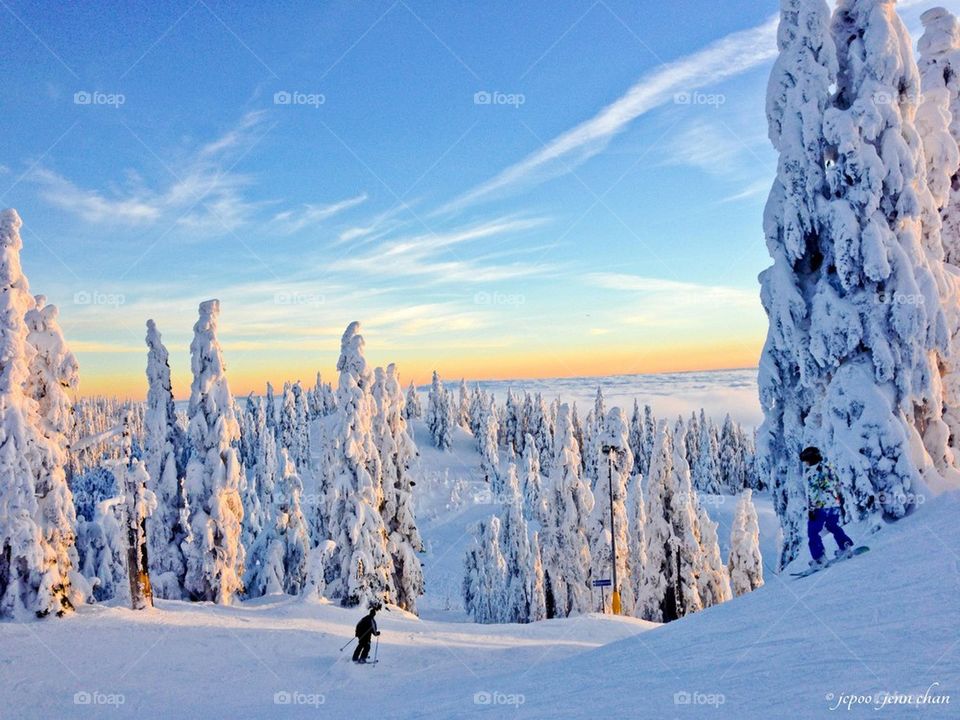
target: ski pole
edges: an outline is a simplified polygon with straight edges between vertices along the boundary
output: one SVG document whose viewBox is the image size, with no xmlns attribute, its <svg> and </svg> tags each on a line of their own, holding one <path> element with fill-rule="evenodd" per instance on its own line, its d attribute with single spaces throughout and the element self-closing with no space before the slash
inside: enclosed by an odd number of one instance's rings
<svg viewBox="0 0 960 720">
<path fill-rule="evenodd" d="M 340 648 L 340 653 L 356 640 L 356 637 L 354 637 L 346 644 Z"/>
<path fill-rule="evenodd" d="M 374 663 L 378 662 L 379 639 L 379 634 L 376 638 L 375 652 L 375 656 Z"/>
</svg>

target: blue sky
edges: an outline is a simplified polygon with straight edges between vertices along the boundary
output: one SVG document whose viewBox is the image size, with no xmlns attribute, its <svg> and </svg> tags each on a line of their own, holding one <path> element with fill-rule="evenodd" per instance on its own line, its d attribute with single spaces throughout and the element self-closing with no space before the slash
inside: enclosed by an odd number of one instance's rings
<svg viewBox="0 0 960 720">
<path fill-rule="evenodd" d="M 5 106 L 0 118 L 0 205 L 17 208 L 24 220 L 24 266 L 33 288 L 60 306 L 64 330 L 80 358 L 85 391 L 143 394 L 144 320 L 154 317 L 171 348 L 179 396 L 186 392 L 189 339 L 198 301 L 214 296 L 222 300 L 221 338 L 237 391 L 333 369 L 341 331 L 353 318 L 363 321 L 372 362 L 398 361 L 406 376 L 424 382 L 430 368 L 468 377 L 567 375 L 750 365 L 758 355 L 766 323 L 757 298 L 757 274 L 768 263 L 759 220 L 776 161 L 766 137 L 763 95 L 775 47 L 774 2 L 420 2 L 328 2 L 277 7 L 210 0 L 103 4 L 81 7 L 3 0 L 1 32 Z M 912 3 L 901 12 L 914 32 L 924 4 Z"/>
</svg>

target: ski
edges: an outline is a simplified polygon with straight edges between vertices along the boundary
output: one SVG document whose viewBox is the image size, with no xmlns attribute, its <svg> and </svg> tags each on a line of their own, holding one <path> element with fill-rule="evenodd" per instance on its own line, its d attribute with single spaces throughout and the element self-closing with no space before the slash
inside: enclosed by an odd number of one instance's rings
<svg viewBox="0 0 960 720">
<path fill-rule="evenodd" d="M 791 573 L 791 576 L 799 578 L 807 577 L 832 566 L 844 560 L 852 558 L 867 552 L 870 548 L 867 546 L 859 546 L 854 548 L 848 553 L 832 559 L 821 565 L 809 568 L 803 571 L 796 573 Z"/>
</svg>

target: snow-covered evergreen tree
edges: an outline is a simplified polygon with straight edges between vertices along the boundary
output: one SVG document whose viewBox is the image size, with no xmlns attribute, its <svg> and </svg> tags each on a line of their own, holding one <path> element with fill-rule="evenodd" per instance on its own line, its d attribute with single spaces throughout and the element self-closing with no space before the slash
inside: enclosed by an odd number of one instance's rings
<svg viewBox="0 0 960 720">
<path fill-rule="evenodd" d="M 77 520 L 73 497 L 66 478 L 68 438 L 72 435 L 73 423 L 72 400 L 67 391 L 76 391 L 79 385 L 79 367 L 62 334 L 58 320 L 58 308 L 47 304 L 44 296 L 37 296 L 25 316 L 27 335 L 29 374 L 24 387 L 26 394 L 36 402 L 38 435 L 34 436 L 35 452 L 32 468 L 34 472 L 34 488 L 37 498 L 37 518 L 56 579 L 50 580 L 66 594 L 70 594 L 70 575 L 75 571 L 78 561 L 75 545 Z"/>
<path fill-rule="evenodd" d="M 255 449 L 255 464 L 246 474 L 246 481 L 242 495 L 244 511 L 244 526 L 243 543 L 246 550 L 245 586 L 247 597 L 257 597 L 266 593 L 282 592 L 284 575 L 273 571 L 280 567 L 277 563 L 283 557 L 278 554 L 270 555 L 274 550 L 271 544 L 279 522 L 275 512 L 282 499 L 278 485 L 282 479 L 281 452 L 285 449 L 276 439 L 273 429 L 264 424 L 257 434 L 257 445 Z"/>
<path fill-rule="evenodd" d="M 533 532 L 530 543 L 530 557 L 531 565 L 528 571 L 533 580 L 533 591 L 530 609 L 530 622 L 546 619 L 547 613 L 544 570 L 541 553 L 539 538 L 539 533 Z"/>
<path fill-rule="evenodd" d="M 147 523 L 147 544 L 153 590 L 158 597 L 169 599 L 182 598 L 186 563 L 181 545 L 187 536 L 188 516 L 183 480 L 186 438 L 177 420 L 172 389 L 169 355 L 153 320 L 147 320 L 146 342 L 148 349 L 146 374 L 148 382 L 147 404 L 145 416 L 144 465 L 149 478 L 147 486 L 156 497 L 158 508 Z"/>
<path fill-rule="evenodd" d="M 59 489 L 57 475 L 50 475 L 63 451 L 42 433 L 37 402 L 24 392 L 30 377 L 31 348 L 27 341 L 26 313 L 36 305 L 20 265 L 21 240 L 19 232 L 22 222 L 15 210 L 4 210 L 0 215 L 0 293 L 0 392 L 0 493 L 0 618 L 17 618 L 32 615 L 62 614 L 73 607 L 70 573 L 71 553 L 75 553 L 75 538 L 57 529 L 68 528 L 73 507 L 69 492 Z M 61 507 L 50 520 L 43 517 L 38 499 L 37 474 L 46 471 L 45 488 L 53 491 L 55 507 L 69 500 L 69 509 Z M 58 546 L 50 546 L 50 540 L 57 540 Z"/>
<path fill-rule="evenodd" d="M 721 492 L 719 461 L 719 451 L 717 439 L 713 425 L 701 410 L 701 416 L 698 423 L 700 438 L 697 444 L 695 461 L 692 467 L 692 478 L 694 487 L 700 491 L 708 493 L 717 494 Z"/>
<path fill-rule="evenodd" d="M 644 419 L 640 411 L 638 401 L 634 399 L 633 409 L 630 421 L 629 434 L 628 438 L 631 451 L 634 457 L 634 463 L 633 474 L 637 474 L 644 475 L 643 463 Z"/>
<path fill-rule="evenodd" d="M 269 594 L 282 593 L 297 595 L 303 590 L 306 581 L 308 552 L 310 547 L 307 525 L 301 509 L 302 481 L 297 473 L 296 466 L 285 448 L 280 448 L 281 477 L 272 494 L 273 508 L 269 515 L 271 522 L 256 539 L 253 553 L 259 560 L 255 573 L 249 576 L 247 592 L 252 597 Z"/>
<path fill-rule="evenodd" d="M 405 402 L 395 364 L 389 364 L 384 377 L 382 398 L 378 403 L 378 415 L 382 413 L 381 433 L 388 435 L 378 440 L 383 469 L 384 506 L 383 515 L 393 562 L 397 605 L 410 612 L 416 613 L 416 600 L 425 591 L 421 563 L 417 554 L 424 550 L 415 515 L 413 493 L 414 482 L 411 469 L 419 452 L 409 433 L 404 412 Z"/>
<path fill-rule="evenodd" d="M 728 414 L 725 418 L 719 437 L 718 452 L 718 471 L 723 489 L 733 493 L 739 493 L 745 485 L 745 477 L 746 449 L 741 445 L 742 435 L 739 429 Z"/>
<path fill-rule="evenodd" d="M 425 420 L 435 446 L 442 450 L 449 450 L 452 443 L 452 428 L 454 423 L 451 413 L 451 407 L 447 391 L 444 388 L 438 373 L 434 370 L 431 388 L 428 397 L 428 406 Z"/>
<path fill-rule="evenodd" d="M 960 24 L 954 14 L 941 7 L 933 7 L 919 16 L 925 30 L 918 43 L 920 72 L 922 81 L 922 94 L 925 106 L 929 98 L 933 104 L 926 109 L 940 114 L 946 101 L 948 130 L 955 143 L 960 143 Z M 930 192 L 936 197 L 942 220 L 941 240 L 944 248 L 945 261 L 954 266 L 960 266 L 960 173 L 952 148 L 945 138 L 928 132 L 923 134 L 928 166 L 934 170 L 934 177 L 929 179 Z M 928 122 L 927 130 L 939 131 L 942 119 L 933 117 L 921 118 L 922 110 L 917 119 L 918 127 L 924 122 Z M 945 186 L 940 173 L 945 171 L 949 181 Z"/>
<path fill-rule="evenodd" d="M 698 592 L 704 607 L 710 607 L 727 601 L 732 597 L 729 574 L 726 565 L 721 556 L 717 531 L 718 524 L 710 519 L 704 508 L 698 504 L 697 509 L 697 523 L 700 535 L 700 546 L 702 565 L 698 573 Z"/>
<path fill-rule="evenodd" d="M 538 520 L 543 517 L 544 511 L 542 506 L 544 502 L 539 454 L 531 437 L 528 433 L 525 440 L 523 453 L 520 466 L 522 475 L 522 491 L 525 515 L 529 519 L 534 519 Z"/>
<path fill-rule="evenodd" d="M 820 244 L 824 256 L 812 301 L 810 351 L 822 371 L 817 378 L 823 388 L 805 421 L 843 481 L 848 513 L 882 512 L 893 519 L 911 510 L 922 472 L 933 485 L 941 479 L 931 459 L 947 451 L 931 447 L 932 435 L 921 435 L 941 414 L 942 400 L 933 354 L 947 352 L 949 335 L 936 280 L 942 266 L 926 257 L 922 241 L 922 199 L 927 192 L 922 145 L 913 123 L 921 87 L 908 33 L 890 1 L 840 0 L 831 27 L 838 56 L 837 94 L 824 116 L 824 137 L 836 156 L 827 169 L 827 183 L 831 193 Z"/>
<path fill-rule="evenodd" d="M 763 565 L 759 545 L 759 527 L 756 509 L 752 500 L 752 490 L 746 488 L 740 496 L 732 524 L 728 565 L 733 596 L 739 596 L 752 591 L 763 585 Z"/>
<path fill-rule="evenodd" d="M 418 419 L 422 416 L 422 408 L 416 387 L 411 379 L 407 391 L 405 409 L 405 415 L 407 420 Z"/>
<path fill-rule="evenodd" d="M 465 564 L 464 593 L 464 606 L 466 611 L 473 616 L 475 622 L 487 624 L 505 622 L 507 618 L 507 565 L 502 550 L 502 535 L 500 518 L 493 516 L 486 522 L 477 523 L 473 544 L 468 550 Z"/>
<path fill-rule="evenodd" d="M 673 576 L 677 606 L 678 618 L 699 611 L 704 607 L 699 578 L 704 563 L 696 498 L 692 485 L 685 450 L 674 442 L 671 471 L 667 478 L 666 490 L 668 519 L 672 527 L 672 539 L 674 546 L 676 570 Z M 674 431 L 676 437 L 683 432 L 682 421 L 678 421 Z"/>
<path fill-rule="evenodd" d="M 191 598 L 226 604 L 241 590 L 245 555 L 242 543 L 243 510 L 240 492 L 243 482 L 243 467 L 235 450 L 240 436 L 220 345 L 216 334 L 220 308 L 218 299 L 200 303 L 199 314 L 190 348 L 193 377 L 189 407 L 188 439 L 190 451 L 184 484 L 189 515 L 189 535 L 181 545 L 187 562 L 185 589 Z"/>
<path fill-rule="evenodd" d="M 604 421 L 598 444 L 600 477 L 595 487 L 596 499 L 590 525 L 591 579 L 612 578 L 613 567 L 610 499 L 612 491 L 613 530 L 616 534 L 617 551 L 616 564 L 623 613 L 632 613 L 634 605 L 633 589 L 629 580 L 631 576 L 628 519 L 626 510 L 627 490 L 627 480 L 634 466 L 633 455 L 629 445 L 629 431 L 627 423 L 620 408 L 612 408 Z M 611 609 L 612 593 L 605 596 L 605 612 Z M 603 452 L 604 447 L 613 448 L 609 454 Z"/>
<path fill-rule="evenodd" d="M 529 539 L 528 526 L 523 514 L 523 499 L 521 494 L 515 465 L 511 464 L 507 468 L 504 479 L 504 500 L 505 504 L 502 541 L 506 572 L 505 605 L 506 621 L 523 623 L 535 621 L 538 601 L 535 597 L 536 589 L 535 564 Z"/>
<path fill-rule="evenodd" d="M 547 474 L 551 471 L 552 461 L 554 454 L 554 430 L 552 426 L 550 412 L 541 394 L 538 393 L 533 403 L 531 415 L 528 419 L 527 432 L 534 440 L 541 462 L 542 471 Z"/>
<path fill-rule="evenodd" d="M 625 581 L 631 584 L 633 599 L 633 614 L 639 618 L 652 613 L 652 608 L 660 605 L 656 599 L 658 582 L 662 582 L 662 578 L 649 576 L 647 572 L 648 559 L 646 535 L 647 521 L 644 496 L 640 480 L 642 476 L 634 474 L 633 481 L 634 487 L 632 500 L 633 504 L 629 526 L 630 538 L 628 547 L 629 551 L 630 577 Z"/>
<path fill-rule="evenodd" d="M 388 545 L 387 531 L 379 510 L 382 466 L 372 433 L 373 402 L 370 393 L 372 377 L 364 356 L 364 343 L 359 322 L 351 322 L 341 339 L 341 352 L 337 367 L 340 373 L 334 441 L 335 454 L 329 465 L 330 479 L 327 486 L 331 496 L 327 504 L 331 515 L 331 536 L 336 544 L 333 573 L 334 580 L 328 590 L 342 605 L 350 606 L 372 602 L 392 602 L 396 599 L 393 584 L 394 568 Z"/>
<path fill-rule="evenodd" d="M 490 483 L 492 492 L 498 495 L 501 491 L 499 467 L 498 424 L 493 399 L 488 396 L 482 406 L 476 439 L 477 443 L 477 449 L 481 458 L 481 471 L 486 482 Z"/>
<path fill-rule="evenodd" d="M 646 517 L 642 535 L 646 544 L 646 559 L 637 582 L 635 613 L 638 617 L 655 622 L 664 622 L 678 618 L 674 579 L 676 564 L 672 527 L 668 519 L 669 505 L 668 484 L 672 469 L 674 451 L 672 434 L 666 422 L 661 420 L 657 425 L 646 487 Z M 641 508 L 637 507 L 635 512 L 639 515 Z"/>
<path fill-rule="evenodd" d="M 456 407 L 455 422 L 465 429 L 469 429 L 470 425 L 470 414 L 469 409 L 470 395 L 464 378 L 462 378 L 459 385 Z"/>
<path fill-rule="evenodd" d="M 927 193 L 921 193 L 924 250 L 932 267 L 940 269 L 935 274 L 951 339 L 949 352 L 937 356 L 941 387 L 934 390 L 942 395 L 941 414 L 928 417 L 922 435 L 934 462 L 942 473 L 950 473 L 960 453 L 960 307 L 957 300 L 960 286 L 960 193 L 953 186 L 960 186 L 960 154 L 957 143 L 960 138 L 960 79 L 955 75 L 960 69 L 960 25 L 955 16 L 942 8 L 932 8 L 921 16 L 925 31 L 919 42 L 922 101 L 917 111 L 916 126 L 922 139 L 926 163 Z"/>
<path fill-rule="evenodd" d="M 589 546 L 585 531 L 594 505 L 593 495 L 582 477 L 580 450 L 573 433 L 569 406 L 562 404 L 558 413 L 553 470 L 544 484 L 544 505 L 547 515 L 543 520 L 540 537 L 548 597 L 552 598 L 554 614 L 562 616 L 590 611 L 589 571 L 591 559 Z"/>
</svg>

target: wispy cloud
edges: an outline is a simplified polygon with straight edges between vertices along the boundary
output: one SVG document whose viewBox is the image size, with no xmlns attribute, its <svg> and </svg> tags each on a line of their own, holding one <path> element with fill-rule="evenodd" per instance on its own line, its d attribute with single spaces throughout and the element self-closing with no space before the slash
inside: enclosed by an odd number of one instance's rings
<svg viewBox="0 0 960 720">
<path fill-rule="evenodd" d="M 667 163 L 687 165 L 715 175 L 729 175 L 741 168 L 743 155 L 750 155 L 750 160 L 755 160 L 754 149 L 766 141 L 765 137 L 754 138 L 735 136 L 733 132 L 718 122 L 698 120 L 680 129 L 665 146 L 664 151 Z"/>
<path fill-rule="evenodd" d="M 757 292 L 732 287 L 695 283 L 620 273 L 590 273 L 585 276 L 585 282 L 590 286 L 632 294 L 639 301 L 636 306 L 637 312 L 631 313 L 628 307 L 622 318 L 627 323 L 650 325 L 676 322 L 681 320 L 685 322 L 700 322 L 699 313 L 691 311 L 699 308 L 709 312 L 728 315 L 733 311 L 756 310 L 759 306 Z"/>
<path fill-rule="evenodd" d="M 442 207 L 437 212 L 450 212 L 499 194 L 509 189 L 561 173 L 600 152 L 610 140 L 636 118 L 669 101 L 678 93 L 694 91 L 737 75 L 772 59 L 776 54 L 776 32 L 778 17 L 774 16 L 761 25 L 726 36 L 699 51 L 662 66 L 642 78 L 623 95 L 593 117 L 550 141 L 541 149 Z"/>
<path fill-rule="evenodd" d="M 81 188 L 69 180 L 50 170 L 38 168 L 31 173 L 31 179 L 41 186 L 41 197 L 51 204 L 75 214 L 85 221 L 93 223 L 116 222 L 127 224 L 140 224 L 155 220 L 160 216 L 160 210 L 152 199 L 141 196 L 106 197 L 98 191 Z"/>
<path fill-rule="evenodd" d="M 739 191 L 719 200 L 717 204 L 724 204 L 737 202 L 768 194 L 772 183 L 768 177 L 748 184 Z"/>
<path fill-rule="evenodd" d="M 276 214 L 271 221 L 276 230 L 284 234 L 293 234 L 307 227 L 314 226 L 361 204 L 367 200 L 367 195 L 364 193 L 359 195 L 339 201 L 335 203 L 322 205 L 306 204 L 299 208 L 286 210 Z"/>
<path fill-rule="evenodd" d="M 535 275 L 546 271 L 548 266 L 532 262 L 492 263 L 490 251 L 508 242 L 519 233 L 540 227 L 548 222 L 546 218 L 520 218 L 507 216 L 435 233 L 427 233 L 391 238 L 372 248 L 363 255 L 346 257 L 329 265 L 332 270 L 342 272 L 361 272 L 367 274 L 426 278 L 438 282 L 461 283 L 491 282 Z M 487 256 L 477 255 L 477 244 L 483 242 L 481 249 L 487 251 Z M 463 250 L 454 250 L 463 246 L 470 246 Z"/>
<path fill-rule="evenodd" d="M 107 189 L 84 188 L 50 168 L 35 168 L 28 177 L 39 186 L 40 196 L 47 202 L 92 224 L 146 227 L 163 223 L 177 225 L 197 236 L 212 236 L 232 232 L 245 225 L 260 220 L 271 221 L 263 215 L 264 208 L 277 206 L 277 202 L 268 199 L 252 200 L 255 178 L 234 169 L 238 162 L 260 141 L 267 130 L 263 128 L 266 115 L 260 111 L 246 114 L 233 128 L 191 153 L 168 161 L 148 147 L 144 146 L 162 165 L 161 177 L 151 185 L 129 172 L 123 182 L 113 184 Z M 359 195 L 331 204 L 307 204 L 273 213 L 274 229 L 278 234 L 291 234 L 334 216 L 365 201 L 367 195 Z"/>
</svg>

